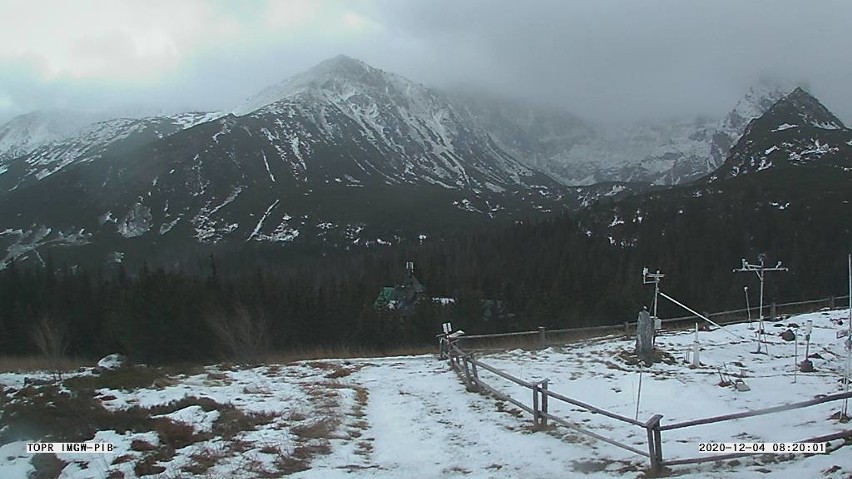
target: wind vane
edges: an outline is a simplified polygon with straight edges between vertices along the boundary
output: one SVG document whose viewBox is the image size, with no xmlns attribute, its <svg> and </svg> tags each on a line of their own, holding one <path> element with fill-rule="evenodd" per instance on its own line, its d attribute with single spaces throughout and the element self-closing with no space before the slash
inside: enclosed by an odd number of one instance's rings
<svg viewBox="0 0 852 479">
<path fill-rule="evenodd" d="M 757 334 L 758 347 L 756 353 L 762 353 L 761 348 L 761 343 L 766 341 L 764 325 L 764 310 L 763 306 L 765 275 L 766 272 L 789 271 L 787 267 L 782 267 L 780 260 L 775 267 L 767 267 L 764 265 L 765 255 L 761 254 L 758 258 L 760 263 L 752 264 L 742 258 L 742 267 L 732 271 L 735 272 L 754 272 L 760 280 L 759 327 Z"/>
</svg>

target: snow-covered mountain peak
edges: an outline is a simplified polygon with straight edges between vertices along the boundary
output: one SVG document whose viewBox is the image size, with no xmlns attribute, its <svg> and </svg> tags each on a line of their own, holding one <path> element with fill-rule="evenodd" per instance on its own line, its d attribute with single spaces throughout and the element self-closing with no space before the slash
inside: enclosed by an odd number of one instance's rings
<svg viewBox="0 0 852 479">
<path fill-rule="evenodd" d="M 42 146 L 65 137 L 77 131 L 98 119 L 94 115 L 76 112 L 56 110 L 54 111 L 36 111 L 17 116 L 0 127 L 0 158 L 12 158 L 24 155 Z"/>
<path fill-rule="evenodd" d="M 761 116 L 771 108 L 775 103 L 789 94 L 795 87 L 792 83 L 764 78 L 750 88 L 746 95 L 740 99 L 734 108 L 719 123 L 713 136 L 710 151 L 710 164 L 708 164 L 708 171 L 712 171 L 724 162 L 728 153 L 742 135 L 746 127 L 752 120 Z"/>
<path fill-rule="evenodd" d="M 327 76 L 342 77 L 351 77 L 355 78 L 362 77 L 366 75 L 387 74 L 387 73 L 373 67 L 362 61 L 343 55 L 338 56 L 325 60 L 310 69 L 299 76 L 306 78 L 312 77 L 317 78 L 322 78 Z"/>
<path fill-rule="evenodd" d="M 771 117 L 778 117 L 779 122 L 784 120 L 784 124 L 779 126 L 787 125 L 808 126 L 821 129 L 830 130 L 844 129 L 846 125 L 815 98 L 803 89 L 798 87 L 775 104 L 769 112 Z"/>
<path fill-rule="evenodd" d="M 710 177 L 710 181 L 735 177 L 770 169 L 809 166 L 819 166 L 849 168 L 849 162 L 852 131 L 846 129 L 842 122 L 815 98 L 801 88 L 797 88 L 779 100 L 760 117 L 752 120 L 720 169 Z"/>
<path fill-rule="evenodd" d="M 342 55 L 322 62 L 308 70 L 270 86 L 243 102 L 231 112 L 237 116 L 243 116 L 257 111 L 269 105 L 302 96 L 335 102 L 348 102 L 359 103 L 365 95 L 374 99 L 382 97 L 387 98 L 391 97 L 402 98 L 413 96 L 432 96 L 431 90 L 396 74 L 373 67 L 361 61 Z"/>
</svg>

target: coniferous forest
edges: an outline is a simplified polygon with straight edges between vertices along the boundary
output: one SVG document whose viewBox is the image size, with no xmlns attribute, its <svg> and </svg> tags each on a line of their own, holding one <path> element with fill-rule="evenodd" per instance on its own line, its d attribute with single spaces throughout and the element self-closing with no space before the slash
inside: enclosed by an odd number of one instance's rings
<svg viewBox="0 0 852 479">
<path fill-rule="evenodd" d="M 755 276 L 731 272 L 746 258 L 753 263 L 762 253 L 770 267 L 780 260 L 791 270 L 768 279 L 765 300 L 781 302 L 846 295 L 846 257 L 850 243 L 850 210 L 843 188 L 797 193 L 780 182 L 760 190 L 734 187 L 720 196 L 682 193 L 661 198 L 650 195 L 540 221 L 491 226 L 442 239 L 318 255 L 283 254 L 281 249 L 253 249 L 189 258 L 181 265 L 95 268 L 57 264 L 47 255 L 45 265 L 37 268 L 13 264 L 0 273 L 0 352 L 11 355 L 37 354 L 48 336 L 54 349 L 68 356 L 92 358 L 119 351 L 146 363 L 252 358 L 267 352 L 280 352 L 317 347 L 357 347 L 381 351 L 403 346 L 430 345 L 446 320 L 470 333 L 517 331 L 543 326 L 557 328 L 619 323 L 635 319 L 636 311 L 651 300 L 651 289 L 641 283 L 643 266 L 666 273 L 662 289 L 703 312 L 744 307 L 743 286 L 758 291 Z M 380 288 L 402 282 L 406 261 L 415 261 L 415 274 L 428 291 L 408 315 L 373 306 Z M 790 205 L 780 210 L 768 198 L 783 191 Z M 670 304 L 660 305 L 663 319 L 685 313 Z M 501 302 L 504 314 L 487 314 L 484 303 Z M 454 297 L 452 305 L 432 301 L 428 297 Z"/>
</svg>

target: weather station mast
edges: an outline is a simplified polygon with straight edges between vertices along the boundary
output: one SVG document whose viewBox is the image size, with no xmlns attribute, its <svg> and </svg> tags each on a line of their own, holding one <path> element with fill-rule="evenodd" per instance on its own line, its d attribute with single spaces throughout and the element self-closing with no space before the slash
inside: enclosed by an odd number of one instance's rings
<svg viewBox="0 0 852 479">
<path fill-rule="evenodd" d="M 665 275 L 658 270 L 654 273 L 650 272 L 648 268 L 643 268 L 643 284 L 654 284 L 655 287 L 653 303 L 653 318 L 656 320 L 658 317 L 657 310 L 658 304 L 658 298 L 660 291 L 659 285 L 660 281 Z"/>
<path fill-rule="evenodd" d="M 765 261 L 765 255 L 762 254 L 758 256 L 759 263 L 755 264 L 749 263 L 746 259 L 742 259 L 742 268 L 733 269 L 733 272 L 754 272 L 760 280 L 759 305 L 759 327 L 757 333 L 757 354 L 765 354 L 769 352 L 762 352 L 761 346 L 766 340 L 766 335 L 764 327 L 764 295 L 765 273 L 772 272 L 789 271 L 787 267 L 782 267 L 780 260 L 775 267 L 766 267 L 764 263 Z"/>
</svg>

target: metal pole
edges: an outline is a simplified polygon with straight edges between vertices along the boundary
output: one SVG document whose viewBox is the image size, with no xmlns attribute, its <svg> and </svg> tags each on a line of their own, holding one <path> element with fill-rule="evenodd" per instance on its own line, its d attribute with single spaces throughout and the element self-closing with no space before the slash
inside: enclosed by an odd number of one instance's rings
<svg viewBox="0 0 852 479">
<path fill-rule="evenodd" d="M 850 374 L 850 356 L 852 356 L 852 344 L 849 343 L 852 341 L 852 254 L 848 254 L 848 261 L 849 287 L 849 295 L 848 299 L 849 307 L 849 313 L 847 321 L 847 334 L 845 343 L 847 347 L 844 382 L 845 382 L 844 390 L 847 394 L 849 392 Z M 840 419 L 842 420 L 846 417 L 848 417 L 848 397 L 844 401 L 843 410 Z"/>
<path fill-rule="evenodd" d="M 658 296 L 660 291 L 659 288 L 660 279 L 659 276 L 659 269 L 657 272 L 657 276 L 655 279 L 655 283 L 654 306 L 654 313 L 653 311 L 654 318 L 658 318 Z"/>
<path fill-rule="evenodd" d="M 765 272 L 772 271 L 789 271 L 787 267 L 782 267 L 780 262 L 774 267 L 766 268 L 763 255 L 759 256 L 759 264 L 751 264 L 742 258 L 742 267 L 738 269 L 734 269 L 733 272 L 743 272 L 752 271 L 756 273 L 760 281 L 759 315 L 759 329 L 756 334 L 758 345 L 756 353 L 762 353 L 762 344 L 766 342 L 765 337 L 763 304 L 764 296 L 764 288 Z"/>
<path fill-rule="evenodd" d="M 757 352 L 760 353 L 761 351 L 762 343 L 765 339 L 764 334 L 764 316 L 763 309 L 764 287 L 763 261 L 761 258 L 760 271 L 758 274 L 760 281 L 760 290 L 759 323 L 759 328 L 757 334 L 758 347 Z"/>
<path fill-rule="evenodd" d="M 750 309 L 748 291 L 748 287 L 744 285 L 744 288 L 746 303 L 748 319 L 748 329 L 753 329 L 751 314 Z"/>
<path fill-rule="evenodd" d="M 685 309 L 691 313 L 716 327 L 721 329 L 730 334 L 740 339 L 747 339 L 726 329 L 720 325 L 716 323 L 700 313 L 692 309 L 665 293 L 661 291 L 660 295 Z"/>
<path fill-rule="evenodd" d="M 763 308 L 764 288 L 764 284 L 763 265 L 761 261 L 761 269 L 757 274 L 759 278 L 760 282 L 760 288 L 759 311 L 759 317 L 761 331 L 763 328 L 763 321 L 764 315 Z"/>
<path fill-rule="evenodd" d="M 635 420 L 638 420 L 638 416 L 640 404 L 641 397 L 642 379 L 642 371 L 640 368 L 639 375 L 639 381 L 637 397 L 636 402 L 636 407 Z"/>
</svg>

